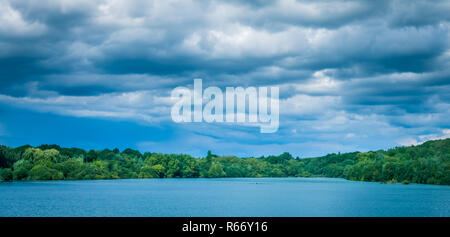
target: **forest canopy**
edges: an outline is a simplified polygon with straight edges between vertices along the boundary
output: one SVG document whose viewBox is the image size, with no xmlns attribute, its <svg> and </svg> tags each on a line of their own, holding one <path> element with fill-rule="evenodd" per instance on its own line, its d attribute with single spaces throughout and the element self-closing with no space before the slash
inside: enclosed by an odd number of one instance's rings
<svg viewBox="0 0 450 237">
<path fill-rule="evenodd" d="M 286 152 L 277 156 L 241 158 L 233 156 L 221 156 L 215 155 L 208 151 L 205 157 L 197 158 L 184 154 L 164 154 L 147 152 L 143 153 L 129 148 L 122 151 L 118 149 L 91 150 L 87 151 L 79 148 L 63 148 L 57 145 L 43 145 L 36 147 L 27 145 L 14 148 L 0 145 L 0 181 L 27 180 L 70 180 L 93 179 L 146 178 L 208 178 L 231 177 L 337 177 L 352 180 L 386 182 L 416 183 L 450 185 L 450 139 L 429 141 L 417 146 L 399 147 L 387 150 L 331 154 L 322 157 L 310 158 L 304 158 L 294 157 Z"/>
</svg>

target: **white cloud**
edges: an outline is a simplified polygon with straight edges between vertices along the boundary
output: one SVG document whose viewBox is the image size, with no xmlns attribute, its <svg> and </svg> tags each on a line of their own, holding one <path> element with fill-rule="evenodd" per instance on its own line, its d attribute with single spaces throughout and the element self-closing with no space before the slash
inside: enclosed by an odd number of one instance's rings
<svg viewBox="0 0 450 237">
<path fill-rule="evenodd" d="M 312 96 L 301 94 L 297 94 L 289 98 L 280 100 L 280 114 L 285 115 L 299 115 L 297 116 L 305 115 L 310 116 L 323 114 L 329 111 L 338 109 L 339 104 L 340 102 L 340 98 L 335 96 Z"/>
<path fill-rule="evenodd" d="M 45 98 L 19 97 L 15 97 L 4 95 L 0 95 L 0 102 L 9 104 L 41 112 L 49 112 L 62 115 L 66 115 L 78 117 L 86 117 L 109 118 L 123 119 L 141 122 L 153 123 L 165 120 L 170 116 L 170 111 L 171 101 L 169 97 L 154 96 L 151 91 L 138 91 L 126 93 L 113 93 L 94 96 L 53 96 Z"/>
<path fill-rule="evenodd" d="M 254 57 L 267 57 L 279 55 L 297 53 L 307 49 L 308 45 L 307 38 L 311 33 L 311 30 L 304 29 L 296 27 L 292 27 L 280 32 L 269 32 L 265 30 L 260 30 L 244 25 L 237 23 L 234 23 L 223 26 L 217 27 L 212 27 L 203 31 L 196 31 L 186 37 L 182 43 L 183 50 L 190 52 L 196 53 L 209 58 L 231 58 Z"/>
<path fill-rule="evenodd" d="M 414 138 L 411 137 L 400 140 L 399 143 L 400 144 L 404 146 L 415 145 L 419 145 L 427 141 L 432 140 L 437 140 L 450 138 L 450 129 L 444 129 L 438 134 L 431 134 L 419 135 L 418 137 Z"/>
<path fill-rule="evenodd" d="M 0 33 L 4 35 L 13 36 L 26 37 L 33 36 L 37 36 L 42 34 L 46 31 L 46 26 L 38 21 L 29 22 L 24 19 L 20 12 L 11 7 L 8 0 L 0 0 Z"/>
</svg>

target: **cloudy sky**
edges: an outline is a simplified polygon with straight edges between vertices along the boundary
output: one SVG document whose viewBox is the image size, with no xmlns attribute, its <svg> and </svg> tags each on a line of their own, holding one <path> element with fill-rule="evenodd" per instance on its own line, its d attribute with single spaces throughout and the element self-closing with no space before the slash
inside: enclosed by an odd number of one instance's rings
<svg viewBox="0 0 450 237">
<path fill-rule="evenodd" d="M 364 151 L 419 143 L 431 139 L 450 137 L 450 1 L 268 1 L 182 1 L 58 0 L 0 0 L 0 144 L 12 146 L 49 143 L 90 149 L 131 147 L 144 151 L 204 155 L 208 149 L 222 155 L 256 156 L 288 152 L 301 157 L 322 155 L 333 152 Z M 206 123 L 176 124 L 170 118 L 170 91 L 177 86 L 192 86 L 194 78 L 202 78 L 204 86 L 217 86 L 223 89 L 227 86 L 280 86 L 280 128 L 276 134 L 259 134 L 259 127 L 230 124 Z"/>
</svg>

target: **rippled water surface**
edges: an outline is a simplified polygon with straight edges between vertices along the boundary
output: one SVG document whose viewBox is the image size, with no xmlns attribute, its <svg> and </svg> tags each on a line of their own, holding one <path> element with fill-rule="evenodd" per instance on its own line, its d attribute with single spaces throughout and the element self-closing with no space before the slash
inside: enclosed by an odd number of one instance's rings
<svg viewBox="0 0 450 237">
<path fill-rule="evenodd" d="M 0 183 L 0 216 L 450 216 L 450 186 L 408 184 L 386 184 L 350 181 L 341 179 L 321 178 L 225 178 L 223 179 L 143 179 L 121 180 L 71 181 L 48 181 Z"/>
</svg>

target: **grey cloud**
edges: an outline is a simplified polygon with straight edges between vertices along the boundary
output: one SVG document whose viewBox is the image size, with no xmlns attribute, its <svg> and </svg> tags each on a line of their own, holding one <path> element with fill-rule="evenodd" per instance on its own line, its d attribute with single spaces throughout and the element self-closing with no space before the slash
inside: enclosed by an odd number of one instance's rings
<svg viewBox="0 0 450 237">
<path fill-rule="evenodd" d="M 450 21 L 450 15 L 447 13 L 450 12 L 450 3 L 445 0 L 441 0 L 433 1 L 431 5 L 429 1 L 422 0 L 418 1 L 397 0 L 392 2 L 392 14 L 389 22 L 391 26 L 396 27 L 412 26 L 417 27 L 442 23 Z M 407 8 L 404 4 L 408 4 Z"/>
<path fill-rule="evenodd" d="M 18 75 L 9 69 L 5 74 L 12 73 L 11 77 L 26 77 L 30 74 L 50 73 L 49 71 L 66 73 L 84 71 L 102 73 L 127 74 L 134 73 L 164 75 L 170 75 L 203 73 L 213 77 L 217 74 L 243 75 L 260 68 L 274 65 L 288 69 L 319 70 L 327 68 L 346 68 L 357 65 L 364 71 L 411 71 L 432 70 L 434 58 L 438 57 L 447 47 L 448 26 L 416 29 L 389 29 L 385 15 L 400 11 L 398 5 L 407 3 L 400 2 L 389 5 L 378 3 L 376 7 L 372 1 L 347 1 L 342 4 L 336 1 L 305 1 L 299 2 L 287 1 L 269 4 L 263 1 L 248 8 L 248 3 L 234 2 L 235 6 L 243 11 L 238 11 L 237 16 L 219 12 L 212 2 L 179 3 L 179 6 L 159 3 L 147 4 L 140 2 L 133 4 L 108 5 L 106 1 L 73 3 L 48 1 L 15 1 L 9 4 L 21 14 L 26 21 L 44 24 L 47 30 L 40 36 L 35 36 L 18 43 L 5 39 L 11 52 L 3 64 L 8 65 L 8 59 L 35 56 L 26 63 L 32 63 L 36 70 Z M 260 23 L 258 16 L 271 21 L 278 21 L 295 28 L 308 29 L 314 20 L 317 26 L 325 27 L 329 24 L 342 24 L 341 28 L 321 31 L 311 27 L 311 36 L 306 36 L 308 30 L 296 33 L 282 30 L 279 36 L 264 27 L 252 28 L 252 24 L 246 22 L 244 17 L 249 17 Z M 187 51 L 180 46 L 194 34 L 199 37 L 198 46 L 203 53 Z M 362 9 L 370 9 L 380 15 L 369 21 L 359 21 L 355 23 L 340 18 L 366 19 L 367 12 L 357 13 Z M 211 38 L 211 32 L 219 32 L 224 37 L 231 37 L 228 42 L 220 38 Z M 235 42 L 240 35 L 256 34 L 240 43 Z M 285 17 L 290 15 L 301 18 L 313 17 L 313 19 L 293 21 Z M 240 33 L 235 23 L 248 27 L 249 33 L 244 27 Z M 220 47 L 228 47 L 216 57 Z M 311 14 L 293 14 L 296 10 L 300 13 L 304 11 Z M 291 14 L 283 14 L 284 11 L 295 11 Z M 232 55 L 233 51 L 240 53 L 237 57 Z M 379 10 L 390 6 L 390 11 Z M 223 1 L 217 4 L 227 5 Z M 281 16 L 275 16 L 274 10 Z M 255 47 L 255 42 L 262 46 Z M 342 7 L 349 3 L 350 7 Z M 289 10 L 290 5 L 296 6 Z"/>
<path fill-rule="evenodd" d="M 376 126 L 391 131 L 401 130 L 403 135 L 409 132 L 403 129 L 421 125 L 423 130 L 408 130 L 415 135 L 426 132 L 435 132 L 441 128 L 450 126 L 446 119 L 450 102 L 448 92 L 450 83 L 449 62 L 449 41 L 449 1 L 244 1 L 86 1 L 3 1 L 0 10 L 0 83 L 0 92 L 7 104 L 30 97 L 32 104 L 26 108 L 42 103 L 51 111 L 61 112 L 63 106 L 48 105 L 49 98 L 82 99 L 86 96 L 112 99 L 118 93 L 133 93 L 137 91 L 149 91 L 163 98 L 173 87 L 192 84 L 192 78 L 203 78 L 206 86 L 249 86 L 280 85 L 281 99 L 289 102 L 293 109 L 283 117 L 285 126 L 280 128 L 280 133 L 289 133 L 296 141 L 324 136 L 324 124 L 334 123 L 343 130 L 333 132 L 335 137 L 344 136 L 344 130 L 348 129 L 349 139 L 360 130 Z M 295 105 L 305 98 L 322 101 L 316 110 Z M 305 130 L 310 136 L 293 136 L 290 132 L 303 126 L 314 128 Z M 333 118 L 339 118 L 354 124 L 354 128 L 339 123 Z M 357 115 L 368 119 L 367 123 L 356 119 Z M 112 106 L 112 112 L 123 112 Z M 378 118 L 383 124 L 375 123 Z M 251 133 L 246 129 L 241 133 Z"/>
</svg>

